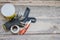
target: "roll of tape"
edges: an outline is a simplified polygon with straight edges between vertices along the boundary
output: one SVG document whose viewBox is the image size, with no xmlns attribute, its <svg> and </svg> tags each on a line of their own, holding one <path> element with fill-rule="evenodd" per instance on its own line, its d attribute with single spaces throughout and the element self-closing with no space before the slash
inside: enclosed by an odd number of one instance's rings
<svg viewBox="0 0 60 40">
<path fill-rule="evenodd" d="M 15 34 L 19 32 L 20 29 L 18 25 L 14 25 L 13 27 L 12 25 L 10 31 Z"/>
<path fill-rule="evenodd" d="M 1 12 L 3 16 L 7 19 L 11 19 L 14 18 L 14 17 L 16 13 L 15 12 L 15 8 L 13 4 L 12 4 L 6 3 L 8 4 L 4 4 L 1 9 Z"/>
</svg>

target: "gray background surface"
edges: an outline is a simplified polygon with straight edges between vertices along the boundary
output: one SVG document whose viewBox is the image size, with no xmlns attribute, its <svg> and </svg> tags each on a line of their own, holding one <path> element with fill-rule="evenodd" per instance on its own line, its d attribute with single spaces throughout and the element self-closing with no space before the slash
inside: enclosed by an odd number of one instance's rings
<svg viewBox="0 0 60 40">
<path fill-rule="evenodd" d="M 41 33 L 45 33 L 46 34 L 42 34 L 28 35 L 12 35 L 11 32 L 5 32 L 2 26 L 2 23 L 3 25 L 6 21 L 1 14 L 0 12 L 0 40 L 60 40 L 60 33 L 59 35 L 60 31 L 60 7 L 50 6 L 15 6 L 16 8 L 16 13 L 19 13 L 19 10 L 22 15 L 23 15 L 26 8 L 27 7 L 29 7 L 31 10 L 29 16 L 30 17 L 35 17 L 37 19 L 36 23 L 33 24 L 32 22 L 31 25 L 26 33 L 27 34 Z M 1 5 L 0 8 L 1 10 Z M 49 34 L 50 33 L 52 34 Z M 57 34 L 56 35 L 56 33 L 57 33 Z"/>
</svg>

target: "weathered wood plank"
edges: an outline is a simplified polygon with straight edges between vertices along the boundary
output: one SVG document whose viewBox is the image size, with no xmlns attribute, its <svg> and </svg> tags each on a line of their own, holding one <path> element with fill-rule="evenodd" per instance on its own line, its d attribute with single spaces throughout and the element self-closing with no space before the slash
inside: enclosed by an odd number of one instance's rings
<svg viewBox="0 0 60 40">
<path fill-rule="evenodd" d="M 0 40 L 60 40 L 60 35 L 6 35 L 4 36 L 0 36 Z"/>
<path fill-rule="evenodd" d="M 2 5 L 6 3 L 11 3 L 15 5 L 24 5 L 35 6 L 45 6 L 43 5 L 48 6 L 60 6 L 60 1 L 37 1 L 30 0 L 26 1 L 4 1 L 6 2 L 2 1 L 1 0 L 0 5 Z"/>
<path fill-rule="evenodd" d="M 60 33 L 60 7 L 47 6 L 28 6 L 30 8 L 31 10 L 29 16 L 32 17 L 36 17 L 37 20 L 36 23 L 30 25 L 32 26 L 28 29 L 27 33 Z M 20 10 L 20 13 L 24 14 L 25 9 L 27 6 L 22 6 L 17 5 L 15 6 L 16 8 L 16 13 L 19 13 Z M 4 25 L 5 20 L 4 22 L 2 15 L 0 18 L 1 22 L 0 20 L 1 25 L 0 23 L 1 27 L 0 34 L 12 34 L 9 32 L 5 32 L 2 26 L 3 23 Z M 39 17 L 40 17 L 40 18 L 39 19 Z M 55 26 L 55 27 L 54 28 L 54 26 Z"/>
<path fill-rule="evenodd" d="M 37 21 L 36 23 L 32 24 L 31 25 L 29 29 L 28 30 L 25 35 L 12 35 L 10 31 L 8 32 L 7 32 L 3 29 L 2 24 L 4 24 L 6 21 L 1 14 L 0 12 L 0 40 L 60 40 L 60 7 L 52 6 L 27 6 L 29 5 L 23 6 L 19 5 L 15 5 L 16 11 L 16 13 L 19 13 L 20 10 L 20 13 L 24 14 L 25 8 L 28 7 L 31 9 L 29 16 L 30 17 L 36 17 Z M 0 10 L 2 6 L 0 4 Z M 54 28 L 54 26 L 55 26 L 55 27 Z"/>
</svg>

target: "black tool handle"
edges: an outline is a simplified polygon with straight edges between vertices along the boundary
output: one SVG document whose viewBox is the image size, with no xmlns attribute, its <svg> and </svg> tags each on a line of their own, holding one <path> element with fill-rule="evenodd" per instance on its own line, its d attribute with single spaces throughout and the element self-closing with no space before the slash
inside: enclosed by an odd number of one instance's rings
<svg viewBox="0 0 60 40">
<path fill-rule="evenodd" d="M 28 17 L 28 18 L 23 21 L 23 22 L 30 21 L 30 19 L 32 23 L 35 23 L 36 22 L 36 18 L 32 17 Z"/>
<path fill-rule="evenodd" d="M 28 7 L 27 7 L 23 16 L 26 18 L 24 19 L 28 18 L 30 10 Z"/>
<path fill-rule="evenodd" d="M 23 18 L 23 19 L 19 21 L 21 21 L 25 23 L 28 19 L 29 14 L 30 10 L 28 7 L 27 7 L 24 13 Z M 21 18 L 20 17 L 20 19 L 21 19 Z"/>
</svg>

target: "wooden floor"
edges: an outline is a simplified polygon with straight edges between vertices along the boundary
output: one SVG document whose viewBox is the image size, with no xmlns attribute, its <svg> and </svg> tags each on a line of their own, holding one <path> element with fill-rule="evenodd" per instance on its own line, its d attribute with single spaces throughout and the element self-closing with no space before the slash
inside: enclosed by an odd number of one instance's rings
<svg viewBox="0 0 60 40">
<path fill-rule="evenodd" d="M 37 19 L 36 23 L 31 23 L 31 25 L 29 29 L 28 30 L 25 35 L 12 35 L 11 32 L 5 32 L 5 31 L 2 26 L 2 23 L 3 25 L 6 21 L 0 13 L 0 40 L 60 40 L 60 7 L 51 6 L 22 6 L 18 5 L 16 6 L 15 4 L 16 12 L 17 13 L 19 13 L 20 10 L 20 13 L 24 14 L 24 12 L 26 8 L 27 7 L 29 7 L 31 10 L 29 16 L 30 17 L 35 17 Z M 1 8 L 3 6 L 0 6 L 0 10 Z"/>
</svg>

